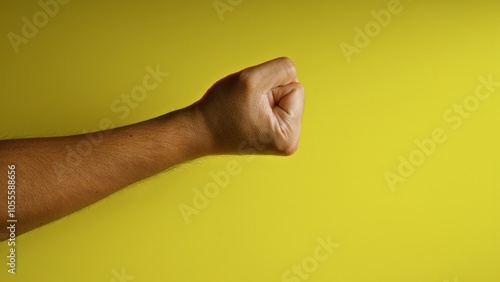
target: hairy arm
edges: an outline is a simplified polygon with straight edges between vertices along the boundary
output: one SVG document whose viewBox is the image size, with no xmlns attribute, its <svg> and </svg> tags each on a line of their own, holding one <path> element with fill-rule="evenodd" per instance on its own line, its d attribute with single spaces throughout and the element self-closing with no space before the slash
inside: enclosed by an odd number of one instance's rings
<svg viewBox="0 0 500 282">
<path fill-rule="evenodd" d="M 83 135 L 63 137 L 12 140 L 0 141 L 0 166 L 4 172 L 9 164 L 15 164 L 16 182 L 16 200 L 17 235 L 33 229 L 78 210 L 93 203 L 130 184 L 153 175 L 176 164 L 209 154 L 211 150 L 211 138 L 200 114 L 195 107 L 188 107 L 145 122 L 103 132 L 95 146 Z M 70 155 L 70 150 L 76 152 L 81 145 L 87 146 L 88 155 Z M 2 211 L 2 223 L 6 222 L 6 207 Z M 7 183 L 6 172 L 2 180 L 3 185 Z"/>
<path fill-rule="evenodd" d="M 4 172 L 11 163 L 16 166 L 16 231 L 18 235 L 48 223 L 87 206 L 133 183 L 151 176 L 180 163 L 211 154 L 236 154 L 240 144 L 259 145 L 262 153 L 290 155 L 297 150 L 303 106 L 303 88 L 297 82 L 294 65 L 288 58 L 279 58 L 241 71 L 223 78 L 211 87 L 201 100 L 190 106 L 144 122 L 95 134 L 91 141 L 85 135 L 0 141 L 0 171 Z M 1 233 L 5 232 L 8 218 L 6 204 L 7 192 L 7 173 L 1 173 L 0 178 L 0 193 L 4 198 L 0 213 Z M 75 156 L 68 154 L 85 145 L 84 155 Z M 5 240 L 7 235 L 2 233 L 0 240 Z"/>
</svg>

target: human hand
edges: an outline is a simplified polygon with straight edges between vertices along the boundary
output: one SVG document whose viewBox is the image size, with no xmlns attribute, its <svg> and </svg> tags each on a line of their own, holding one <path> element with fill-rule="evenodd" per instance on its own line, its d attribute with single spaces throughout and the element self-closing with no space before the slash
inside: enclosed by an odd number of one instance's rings
<svg viewBox="0 0 500 282">
<path fill-rule="evenodd" d="M 215 153 L 239 153 L 238 148 L 245 142 L 255 147 L 259 145 L 259 153 L 290 155 L 298 149 L 301 122 L 304 102 L 304 88 L 297 80 L 295 66 L 289 58 L 278 58 L 259 65 L 247 68 L 224 78 L 215 83 L 195 105 L 200 111 L 211 134 Z"/>
</svg>

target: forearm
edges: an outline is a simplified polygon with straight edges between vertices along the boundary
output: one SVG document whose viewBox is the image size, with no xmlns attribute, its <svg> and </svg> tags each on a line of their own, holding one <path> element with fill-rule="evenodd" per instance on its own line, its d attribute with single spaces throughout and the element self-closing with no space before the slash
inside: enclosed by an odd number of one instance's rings
<svg viewBox="0 0 500 282">
<path fill-rule="evenodd" d="M 212 139 L 202 117 L 194 106 L 192 106 L 151 120 L 101 133 L 101 138 L 94 145 L 83 135 L 64 137 L 13 140 L 0 141 L 0 168 L 4 172 L 9 164 L 16 165 L 16 202 L 17 234 L 23 233 L 69 214 L 93 203 L 128 185 L 153 175 L 177 164 L 203 156 L 211 153 L 213 146 Z M 85 155 L 71 156 L 67 155 L 70 149 L 74 151 L 83 144 L 86 146 Z M 2 204 L 0 215 L 1 225 L 5 225 L 7 218 L 7 208 Z M 7 174 L 0 176 L 0 183 L 7 184 Z M 2 196 L 7 194 L 5 185 L 0 185 Z M 2 226 L 3 233 L 7 230 Z"/>
</svg>

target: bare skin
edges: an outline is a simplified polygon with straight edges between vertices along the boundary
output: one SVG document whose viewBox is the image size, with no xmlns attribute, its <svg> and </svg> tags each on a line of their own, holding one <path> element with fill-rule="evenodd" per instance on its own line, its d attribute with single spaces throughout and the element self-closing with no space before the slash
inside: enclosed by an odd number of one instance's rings
<svg viewBox="0 0 500 282">
<path fill-rule="evenodd" d="M 88 142 L 88 137 L 81 135 L 74 136 L 9 140 L 0 141 L 0 171 L 5 172 L 9 165 L 15 165 L 16 183 L 15 197 L 16 203 L 16 234 L 19 235 L 58 219 L 92 204 L 124 187 L 156 174 L 178 164 L 204 156 L 220 154 L 241 154 L 240 144 L 259 145 L 259 153 L 282 155 L 291 155 L 297 150 L 303 109 L 304 91 L 296 76 L 295 65 L 287 58 L 279 58 L 230 75 L 215 83 L 199 101 L 187 107 L 144 122 L 103 132 L 97 145 L 93 146 L 91 153 L 81 158 L 76 166 L 55 164 L 66 164 L 68 159 L 68 147 L 75 148 L 84 142 Z M 6 201 L 0 200 L 0 240 L 7 240 L 6 225 L 8 218 Z M 7 173 L 0 173 L 0 194 L 3 199 L 7 197 Z"/>
</svg>

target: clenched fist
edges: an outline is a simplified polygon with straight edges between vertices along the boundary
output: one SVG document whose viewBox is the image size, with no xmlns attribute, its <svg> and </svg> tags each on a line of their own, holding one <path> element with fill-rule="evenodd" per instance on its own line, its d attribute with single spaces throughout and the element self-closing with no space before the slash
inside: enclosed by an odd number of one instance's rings
<svg viewBox="0 0 500 282">
<path fill-rule="evenodd" d="M 289 58 L 278 58 L 259 65 L 250 67 L 228 76 L 215 83 L 195 105 L 201 113 L 212 137 L 216 153 L 238 153 L 238 147 L 245 143 L 255 146 L 260 146 L 259 153 L 290 155 L 296 151 L 299 143 L 300 130 L 304 101 L 304 89 L 297 79 L 295 66 Z"/>
</svg>

